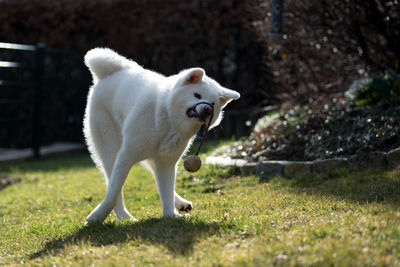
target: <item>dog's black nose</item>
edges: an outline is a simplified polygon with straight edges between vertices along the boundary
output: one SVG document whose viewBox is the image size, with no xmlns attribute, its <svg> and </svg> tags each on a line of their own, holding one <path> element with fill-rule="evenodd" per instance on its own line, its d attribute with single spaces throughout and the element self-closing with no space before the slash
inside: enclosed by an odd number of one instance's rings
<svg viewBox="0 0 400 267">
<path fill-rule="evenodd" d="M 210 105 L 205 105 L 201 110 L 199 113 L 199 118 L 202 120 L 204 120 L 209 117 L 212 113 L 213 112 L 212 107 L 208 106 Z"/>
</svg>

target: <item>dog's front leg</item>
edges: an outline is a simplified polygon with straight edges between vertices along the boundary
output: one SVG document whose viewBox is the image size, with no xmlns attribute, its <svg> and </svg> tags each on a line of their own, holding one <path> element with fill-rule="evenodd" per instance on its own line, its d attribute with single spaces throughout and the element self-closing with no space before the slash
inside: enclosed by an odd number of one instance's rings
<svg viewBox="0 0 400 267">
<path fill-rule="evenodd" d="M 188 211 L 192 210 L 193 206 L 192 202 L 189 201 L 185 199 L 180 196 L 175 192 L 175 205 L 176 209 L 180 211 L 184 211 L 188 212 Z"/>
<path fill-rule="evenodd" d="M 158 190 L 162 204 L 163 214 L 166 217 L 182 217 L 175 209 L 175 184 L 176 166 L 175 168 L 176 163 L 172 162 L 160 161 L 155 161 L 154 172 Z"/>
</svg>

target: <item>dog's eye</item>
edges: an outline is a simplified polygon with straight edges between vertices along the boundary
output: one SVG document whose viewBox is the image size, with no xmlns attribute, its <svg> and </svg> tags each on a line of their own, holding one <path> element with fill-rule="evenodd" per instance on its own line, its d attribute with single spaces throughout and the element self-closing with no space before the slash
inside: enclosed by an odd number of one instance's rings
<svg viewBox="0 0 400 267">
<path fill-rule="evenodd" d="M 202 99 L 201 95 L 197 93 L 194 93 L 194 96 L 198 99 Z"/>
</svg>

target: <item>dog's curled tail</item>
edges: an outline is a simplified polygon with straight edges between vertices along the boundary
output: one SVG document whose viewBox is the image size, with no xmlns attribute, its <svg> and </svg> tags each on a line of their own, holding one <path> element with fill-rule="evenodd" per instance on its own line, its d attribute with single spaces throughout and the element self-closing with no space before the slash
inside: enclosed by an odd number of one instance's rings
<svg viewBox="0 0 400 267">
<path fill-rule="evenodd" d="M 85 64 L 89 69 L 93 77 L 94 83 L 120 70 L 134 66 L 139 66 L 135 62 L 131 61 L 112 50 L 107 48 L 95 48 L 89 51 L 88 51 L 84 58 Z"/>
</svg>

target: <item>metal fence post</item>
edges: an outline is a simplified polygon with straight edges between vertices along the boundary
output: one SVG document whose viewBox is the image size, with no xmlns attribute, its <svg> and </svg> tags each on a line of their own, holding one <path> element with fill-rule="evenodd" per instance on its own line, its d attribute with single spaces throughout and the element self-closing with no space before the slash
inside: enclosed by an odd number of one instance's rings
<svg viewBox="0 0 400 267">
<path fill-rule="evenodd" d="M 270 30 L 269 35 L 274 36 L 281 36 L 282 34 L 282 22 L 283 4 L 283 0 L 271 0 L 271 19 Z"/>
<path fill-rule="evenodd" d="M 44 81 L 45 61 L 45 50 L 46 48 L 44 43 L 38 43 L 36 46 L 35 68 L 35 72 L 34 99 L 33 122 L 32 148 L 35 159 L 40 157 L 40 149 L 42 133 L 42 122 L 43 100 L 43 85 Z"/>
</svg>

